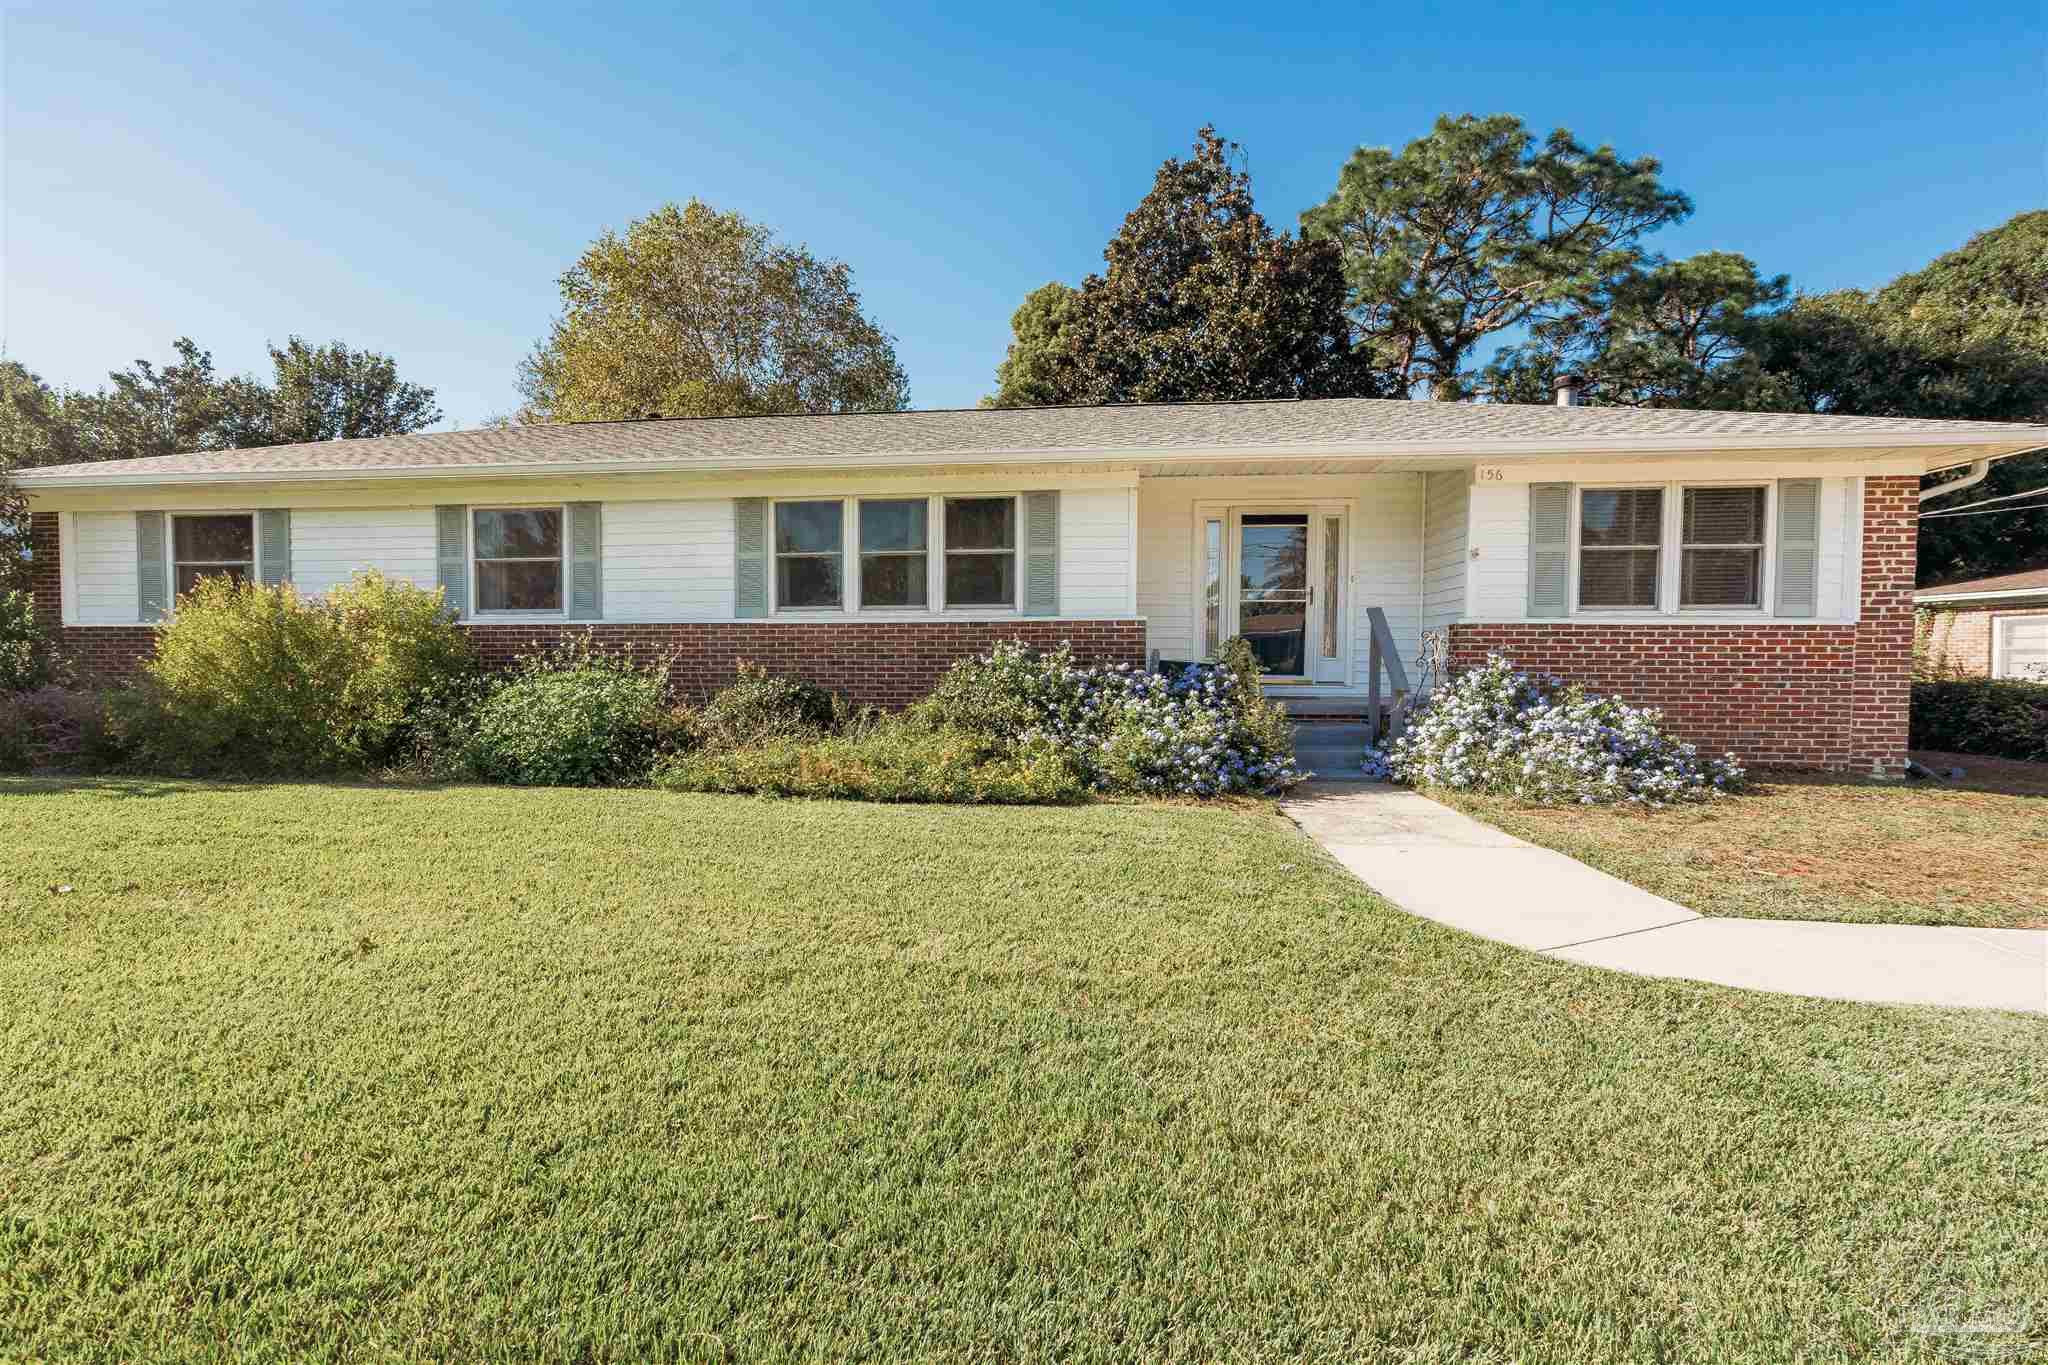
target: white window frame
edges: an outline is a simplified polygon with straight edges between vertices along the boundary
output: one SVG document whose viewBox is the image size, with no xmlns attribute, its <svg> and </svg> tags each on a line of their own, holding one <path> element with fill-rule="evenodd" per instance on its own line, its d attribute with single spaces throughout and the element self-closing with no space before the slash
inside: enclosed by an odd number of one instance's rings
<svg viewBox="0 0 2048 1365">
<path fill-rule="evenodd" d="M 2011 623 L 2019 621 L 2033 621 L 2047 619 L 2039 614 L 2022 611 L 1994 612 L 1990 620 L 1990 660 L 1989 677 L 1994 680 L 2010 679 L 2014 677 L 2010 670 L 2006 632 Z"/>
<path fill-rule="evenodd" d="M 166 610 L 173 610 L 178 596 L 178 561 L 176 547 L 176 521 L 183 519 L 208 518 L 238 516 L 249 520 L 251 538 L 250 583 L 260 585 L 262 581 L 262 556 L 260 530 L 255 509 L 189 509 L 167 513 L 164 555 L 166 579 L 171 601 Z M 188 561 L 195 565 L 213 564 L 220 567 L 241 561 Z"/>
<path fill-rule="evenodd" d="M 466 508 L 465 553 L 466 551 L 470 620 L 528 621 L 567 618 L 570 595 L 569 577 L 571 528 L 567 503 L 534 502 L 471 505 Z M 534 609 L 483 611 L 481 607 L 481 577 L 476 549 L 476 515 L 489 512 L 524 512 L 556 510 L 560 517 L 562 544 L 558 560 L 561 572 L 559 583 L 560 607 L 553 609 Z M 549 562 L 539 558 L 530 558 L 522 561 L 496 560 L 492 562 Z"/>
<path fill-rule="evenodd" d="M 1570 525 L 1571 617 L 1595 619 L 1650 617 L 1717 620 L 1773 618 L 1774 613 L 1778 526 L 1776 478 L 1691 478 L 1671 480 L 1616 480 L 1573 484 Z M 1682 606 L 1683 504 L 1685 490 L 1723 487 L 1765 489 L 1764 536 L 1758 606 Z M 1656 607 L 1588 607 L 1580 606 L 1582 499 L 1586 490 L 1662 489 L 1661 530 Z"/>
<path fill-rule="evenodd" d="M 1570 525 L 1570 601 L 1573 615 L 1603 616 L 1664 613 L 1670 600 L 1667 591 L 1667 564 L 1671 543 L 1671 485 L 1659 482 L 1617 481 L 1574 485 Z M 1661 495 L 1658 521 L 1660 538 L 1656 550 L 1655 600 L 1650 605 L 1585 605 L 1582 600 L 1583 540 L 1583 500 L 1588 491 L 1605 492 L 1659 491 Z M 1629 548 L 1639 550 L 1650 547 L 1590 547 L 1597 551 L 1604 548 L 1618 551 Z"/>
<path fill-rule="evenodd" d="M 848 554 L 851 607 L 853 611 L 901 614 L 930 612 L 934 602 L 940 600 L 940 574 L 935 571 L 935 546 L 944 532 L 934 519 L 934 499 L 927 495 L 860 495 L 851 499 L 850 544 L 843 542 Z M 865 601 L 862 562 L 868 553 L 859 544 L 860 508 L 869 503 L 913 503 L 923 500 L 926 510 L 926 544 L 922 551 L 876 551 L 878 555 L 907 558 L 920 554 L 925 560 L 925 601 L 921 604 L 897 604 L 869 603 Z"/>
<path fill-rule="evenodd" d="M 770 615 L 802 619 L 828 619 L 873 616 L 899 619 L 961 617 L 1007 618 L 1021 616 L 1025 574 L 1025 531 L 1021 491 L 1001 489 L 916 493 L 873 489 L 859 491 L 780 495 L 768 498 L 769 583 Z M 921 606 L 866 604 L 861 600 L 859 526 L 859 507 L 866 502 L 913 502 L 922 499 L 927 507 L 926 603 Z M 945 596 L 946 537 L 945 512 L 947 501 L 954 500 L 1007 500 L 1012 504 L 1013 546 L 1009 551 L 961 551 L 965 553 L 1010 554 L 1014 563 L 1012 599 L 1005 605 L 951 604 Z M 841 551 L 842 603 L 831 607 L 798 607 L 782 604 L 775 541 L 776 509 L 783 503 L 837 502 L 842 510 Z"/>
<path fill-rule="evenodd" d="M 991 492 L 987 493 L 949 493 L 937 498 L 939 557 L 938 569 L 939 591 L 937 599 L 948 614 L 999 612 L 1014 613 L 1020 611 L 1024 582 L 1024 525 L 1020 494 Z M 1007 554 L 1012 562 L 1012 598 L 1007 605 L 981 604 L 954 604 L 944 592 L 946 559 L 954 553 L 992 557 Z M 1012 543 L 1008 551 L 965 547 L 956 552 L 946 540 L 944 521 L 945 505 L 954 501 L 1008 501 L 1011 506 Z"/>
</svg>

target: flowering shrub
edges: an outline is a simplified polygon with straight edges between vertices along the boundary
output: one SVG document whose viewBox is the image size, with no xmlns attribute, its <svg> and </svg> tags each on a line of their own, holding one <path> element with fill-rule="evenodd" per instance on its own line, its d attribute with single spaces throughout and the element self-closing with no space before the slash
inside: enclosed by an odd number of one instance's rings
<svg viewBox="0 0 2048 1365">
<path fill-rule="evenodd" d="M 761 666 L 742 661 L 738 664 L 736 681 L 719 691 L 691 720 L 691 730 L 697 742 L 710 749 L 733 749 L 774 740 L 797 740 L 824 736 L 837 726 L 838 708 L 834 694 L 810 682 L 771 675 Z"/>
<path fill-rule="evenodd" d="M 475 707 L 461 760 L 468 773 L 485 781 L 548 786 L 589 786 L 644 782 L 668 735 L 671 714 L 665 701 L 666 669 L 640 669 L 624 658 L 606 655 L 583 637 L 552 652 L 528 658 L 512 676 L 495 684 Z"/>
<path fill-rule="evenodd" d="M 1067 646 L 1040 654 L 1015 641 L 998 644 L 990 654 L 955 664 L 920 710 L 933 723 L 975 731 L 1023 748 L 1042 747 L 1067 755 L 1092 789 L 1109 792 L 1206 796 L 1270 791 L 1298 780 L 1287 720 L 1262 696 L 1248 646 L 1234 640 L 1222 663 L 1190 665 L 1172 676 L 1121 666 L 1078 665 Z"/>
<path fill-rule="evenodd" d="M 1661 712 L 1590 694 L 1555 677 L 1519 672 L 1507 659 L 1494 654 L 1482 667 L 1462 673 L 1435 692 L 1407 729 L 1386 751 L 1367 751 L 1367 771 L 1382 767 L 1394 779 L 1411 784 L 1507 795 L 1542 804 L 1634 804 L 1654 806 L 1704 798 L 1740 786 L 1745 774 L 1732 757 L 1702 758 L 1694 745 L 1675 741 L 1663 733 Z"/>
</svg>

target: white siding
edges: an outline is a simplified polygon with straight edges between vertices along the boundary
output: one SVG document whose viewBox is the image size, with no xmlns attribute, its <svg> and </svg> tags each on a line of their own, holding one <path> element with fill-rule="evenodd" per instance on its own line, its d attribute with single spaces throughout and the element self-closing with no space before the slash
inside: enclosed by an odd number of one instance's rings
<svg viewBox="0 0 2048 1365">
<path fill-rule="evenodd" d="M 1471 488 L 1469 556 L 1470 590 L 1467 619 L 1482 622 L 1526 620 L 1528 557 L 1528 487 L 1527 483 L 1476 484 Z M 1860 480 L 1853 478 L 1822 479 L 1817 615 L 1799 620 L 1853 621 L 1858 609 L 1860 550 Z M 1731 475 L 1727 465 L 1700 474 L 1702 478 L 1726 479 Z M 1644 620 L 1675 620 L 1675 615 L 1656 616 L 1645 613 Z"/>
<path fill-rule="evenodd" d="M 605 503 L 602 514 L 604 620 L 647 623 L 730 619 L 734 608 L 734 511 L 730 499 Z"/>
<path fill-rule="evenodd" d="M 139 620 L 135 513 L 131 512 L 99 513 L 75 513 L 73 539 L 75 602 L 70 604 L 74 620 L 81 625 L 137 624 Z"/>
<path fill-rule="evenodd" d="M 431 591 L 437 584 L 435 512 L 432 507 L 293 511 L 291 515 L 292 581 L 301 594 L 320 595 L 347 584 L 355 573 L 373 569 L 387 576 Z"/>
<path fill-rule="evenodd" d="M 1132 499 L 1128 488 L 1065 490 L 1059 500 L 1059 612 L 1064 617 L 1123 617 L 1128 613 L 1133 569 L 1130 563 Z"/>
<path fill-rule="evenodd" d="M 1465 611 L 1470 479 L 1462 470 L 1426 474 L 1422 630 L 1438 630 L 1460 619 Z"/>
<path fill-rule="evenodd" d="M 1193 566 L 1198 501 L 1267 506 L 1328 499 L 1355 499 L 1349 539 L 1350 584 L 1349 640 L 1354 685 L 1365 685 L 1369 642 L 1366 608 L 1381 607 L 1412 678 L 1418 653 L 1420 628 L 1423 479 L 1413 472 L 1380 475 L 1246 478 L 1160 478 L 1140 481 L 1138 501 L 1138 607 L 1148 626 L 1148 644 L 1166 658 L 1193 658 L 1200 653 L 1194 638 L 1195 588 Z"/>
</svg>

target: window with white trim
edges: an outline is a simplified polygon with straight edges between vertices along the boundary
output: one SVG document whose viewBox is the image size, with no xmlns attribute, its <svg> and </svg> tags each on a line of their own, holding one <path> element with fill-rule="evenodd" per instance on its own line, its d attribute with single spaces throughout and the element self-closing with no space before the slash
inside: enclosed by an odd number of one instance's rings
<svg viewBox="0 0 2048 1365">
<path fill-rule="evenodd" d="M 172 544 L 174 592 L 181 596 L 194 590 L 201 578 L 223 576 L 238 584 L 256 579 L 256 540 L 253 514 L 173 515 Z"/>
<path fill-rule="evenodd" d="M 472 514 L 472 549 L 475 572 L 475 609 L 479 614 L 561 612 L 563 604 L 563 550 L 565 517 L 561 506 L 473 509 Z"/>
<path fill-rule="evenodd" d="M 1578 607 L 1590 609 L 1657 609 L 1662 548 L 1663 488 L 1585 488 L 1580 491 Z"/>
<path fill-rule="evenodd" d="M 844 606 L 844 501 L 836 499 L 777 502 L 774 506 L 774 539 L 777 606 L 785 610 L 835 610 Z"/>
<path fill-rule="evenodd" d="M 1733 487 L 1709 486 L 1683 488 L 1679 603 L 1682 608 L 1761 608 L 1768 490 L 1762 486 Z"/>
<path fill-rule="evenodd" d="M 867 499 L 859 503 L 860 605 L 865 608 L 924 608 L 929 601 L 929 501 L 920 499 Z"/>
<path fill-rule="evenodd" d="M 945 504 L 944 600 L 947 607 L 1014 607 L 1017 596 L 1017 499 L 1013 496 L 995 497 L 947 497 Z"/>
</svg>

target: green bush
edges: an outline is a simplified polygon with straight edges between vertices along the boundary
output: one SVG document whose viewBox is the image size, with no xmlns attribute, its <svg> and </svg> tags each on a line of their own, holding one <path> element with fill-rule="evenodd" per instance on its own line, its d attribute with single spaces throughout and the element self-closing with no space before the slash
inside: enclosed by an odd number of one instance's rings
<svg viewBox="0 0 2048 1365">
<path fill-rule="evenodd" d="M 584 637 L 524 662 L 515 673 L 493 686 L 470 713 L 470 729 L 461 753 L 468 774 L 486 781 L 538 786 L 592 786 L 642 783 L 671 733 L 666 669 L 640 669 L 622 656 L 607 655 Z"/>
<path fill-rule="evenodd" d="M 467 638 L 442 609 L 441 596 L 369 572 L 322 598 L 301 597 L 289 584 L 273 588 L 210 577 L 179 599 L 173 620 L 159 630 L 155 655 L 145 667 L 146 684 L 124 703 L 146 763 L 176 771 L 295 775 L 358 770 L 391 762 L 404 751 L 416 703 L 434 688 L 475 671 L 475 657 Z"/>
<path fill-rule="evenodd" d="M 0 694 L 25 691 L 43 686 L 49 679 L 49 658 L 42 630 L 36 619 L 32 599 L 26 592 L 0 589 Z"/>
<path fill-rule="evenodd" d="M 803 680 L 773 676 L 760 666 L 741 661 L 735 682 L 718 692 L 691 720 L 691 730 L 696 742 L 708 749 L 736 749 L 767 742 L 805 740 L 832 732 L 841 718 L 839 702 L 831 692 Z"/>
<path fill-rule="evenodd" d="M 2048 763 L 2048 682 L 1972 679 L 1914 683 L 1912 690 L 1910 745 L 1917 748 Z"/>
<path fill-rule="evenodd" d="M 1031 744 L 1014 749 L 982 734 L 950 727 L 933 729 L 912 718 L 896 717 L 860 728 L 856 733 L 811 739 L 780 738 L 739 749 L 705 749 L 668 758 L 656 769 L 655 784 L 668 790 L 839 798 L 886 802 L 926 802 L 972 804 L 1058 804 L 1082 800 L 1087 794 L 1085 779 L 1073 763 L 1049 745 Z"/>
</svg>

